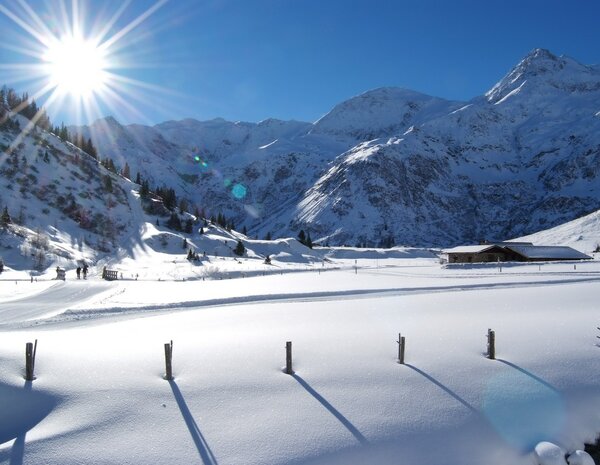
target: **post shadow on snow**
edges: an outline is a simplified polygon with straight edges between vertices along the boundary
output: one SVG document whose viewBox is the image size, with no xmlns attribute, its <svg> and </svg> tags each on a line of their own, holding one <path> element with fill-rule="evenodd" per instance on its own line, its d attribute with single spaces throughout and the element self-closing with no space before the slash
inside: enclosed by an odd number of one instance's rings
<svg viewBox="0 0 600 465">
<path fill-rule="evenodd" d="M 9 465 L 21 465 L 23 464 L 25 445 L 25 440 L 27 432 L 26 430 L 21 432 L 17 437 L 11 449 Z M 32 392 L 32 381 L 25 381 L 24 390 L 26 392 Z"/>
<path fill-rule="evenodd" d="M 476 409 L 466 401 L 453 391 L 433 377 L 420 369 L 410 364 L 405 364 L 405 366 L 409 368 L 418 373 L 433 383 L 449 395 L 460 403 L 469 410 L 474 413 L 478 413 L 477 409 Z"/>
<path fill-rule="evenodd" d="M 515 364 L 511 362 L 501 359 L 496 359 L 497 361 L 506 365 L 518 371 L 536 381 L 556 393 L 560 393 L 557 389 L 546 381 L 534 374 Z"/>
<path fill-rule="evenodd" d="M 11 448 L 0 453 L 0 462 L 6 462 L 12 465 L 23 465 L 26 433 L 30 430 L 51 412 L 57 403 L 57 398 L 44 393 L 33 391 L 32 381 L 25 381 L 23 389 L 0 383 L 0 398 L 2 402 L 2 415 L 0 419 L 0 444 L 15 439 Z"/>
<path fill-rule="evenodd" d="M 326 408 L 337 420 L 341 422 L 358 441 L 363 445 L 369 444 L 368 440 L 360 432 L 356 427 L 315 390 L 302 378 L 297 373 L 290 375 L 310 394 Z"/>
<path fill-rule="evenodd" d="M 217 465 L 218 463 L 200 430 L 189 409 L 182 394 L 174 380 L 169 380 L 169 383 L 176 401 L 186 424 L 200 455 L 204 465 Z"/>
<path fill-rule="evenodd" d="M 17 437 L 12 447 L 10 452 L 10 456 L 9 465 L 22 465 L 23 463 L 24 456 L 25 442 L 26 432 L 24 432 Z"/>
</svg>

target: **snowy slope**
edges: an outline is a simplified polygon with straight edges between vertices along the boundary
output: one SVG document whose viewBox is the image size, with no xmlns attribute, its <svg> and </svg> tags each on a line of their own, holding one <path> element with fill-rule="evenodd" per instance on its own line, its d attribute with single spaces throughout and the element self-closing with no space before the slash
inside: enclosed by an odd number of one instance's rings
<svg viewBox="0 0 600 465">
<path fill-rule="evenodd" d="M 274 241 L 253 240 L 235 231 L 229 231 L 186 212 L 177 212 L 182 222 L 191 222 L 191 227 L 186 233 L 168 228 L 168 219 L 172 213 L 166 210 L 158 198 L 141 199 L 138 185 L 108 170 L 92 157 L 53 134 L 39 129 L 27 132 L 28 120 L 14 114 L 12 118 L 21 128 L 0 129 L 0 143 L 2 150 L 0 161 L 0 181 L 4 194 L 0 195 L 0 213 L 6 208 L 10 217 L 10 224 L 0 226 L 0 254 L 5 270 L 0 276 L 4 279 L 25 279 L 54 277 L 57 265 L 65 269 L 70 277 L 84 262 L 90 265 L 90 276 L 101 275 L 104 265 L 121 272 L 123 266 L 139 264 L 142 259 L 149 259 L 144 267 L 138 265 L 135 274 L 141 279 L 201 279 L 295 270 L 323 262 L 322 253 L 310 250 L 294 239 L 281 239 Z M 234 250 L 239 240 L 245 245 L 246 251 L 240 259 L 235 258 Z M 199 260 L 190 262 L 186 258 L 189 250 L 202 255 Z M 123 131 L 118 134 L 119 140 L 132 142 L 131 133 Z M 165 264 L 177 263 L 176 267 L 164 273 Z M 109 119 L 102 123 L 119 127 L 117 122 Z M 215 261 L 229 263 L 229 267 L 216 266 Z M 267 256 L 271 259 L 271 266 L 263 264 Z"/>
<path fill-rule="evenodd" d="M 600 210 L 593 213 L 547 230 L 538 232 L 515 240 L 520 241 L 532 242 L 541 245 L 552 245 L 561 244 L 569 246 L 589 255 L 600 248 Z"/>
</svg>

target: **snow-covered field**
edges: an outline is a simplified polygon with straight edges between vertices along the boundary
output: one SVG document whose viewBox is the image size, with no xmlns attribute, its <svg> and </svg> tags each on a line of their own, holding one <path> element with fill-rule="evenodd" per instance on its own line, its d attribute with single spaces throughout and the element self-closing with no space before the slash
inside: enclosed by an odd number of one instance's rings
<svg viewBox="0 0 600 465">
<path fill-rule="evenodd" d="M 94 272 L 88 280 L 47 281 L 43 275 L 37 281 L 21 280 L 22 272 L 8 270 L 0 276 L 0 406 L 0 462 L 14 464 L 286 464 L 386 464 L 536 465 L 535 447 L 549 440 L 570 453 L 595 439 L 600 430 L 600 316 L 600 262 L 534 264 L 443 268 L 427 254 L 352 250 L 328 252 L 328 259 L 278 268 L 221 259 L 221 268 L 242 267 L 246 272 L 213 274 L 202 279 L 194 267 L 161 263 L 165 278 L 132 279 L 138 270 L 121 263 L 124 280 L 104 282 Z M 24 344 L 38 339 L 34 382 L 24 381 Z M 173 382 L 165 381 L 164 344 L 173 340 Z M 497 361 L 485 358 L 487 328 L 496 330 Z M 283 374 L 286 341 L 293 341 L 294 376 Z M 406 365 L 397 364 L 398 332 L 406 337 Z"/>
</svg>

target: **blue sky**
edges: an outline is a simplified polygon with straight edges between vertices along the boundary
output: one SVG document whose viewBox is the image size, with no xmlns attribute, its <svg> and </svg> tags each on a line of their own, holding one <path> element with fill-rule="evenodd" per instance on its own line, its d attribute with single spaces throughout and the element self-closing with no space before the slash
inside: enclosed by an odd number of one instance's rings
<svg viewBox="0 0 600 465">
<path fill-rule="evenodd" d="M 139 82 L 120 89 L 121 97 L 135 108 L 135 112 L 116 102 L 106 106 L 99 95 L 100 110 L 81 119 L 113 114 L 122 122 L 150 124 L 170 119 L 222 117 L 231 120 L 258 121 L 270 117 L 311 121 L 317 119 L 338 103 L 352 96 L 380 86 L 399 86 L 450 99 L 467 100 L 486 91 L 527 53 L 538 46 L 559 54 L 567 54 L 585 64 L 600 64 L 600 2 L 595 0 L 563 1 L 412 0 L 170 0 L 118 41 L 119 50 L 108 58 L 115 67 L 114 72 Z M 14 48 L 26 48 L 35 43 L 31 36 L 5 14 L 0 14 L 0 25 L 4 47 L 0 48 L 0 64 L 37 61 Z M 78 1 L 86 32 L 102 25 L 124 4 L 120 0 Z M 46 24 L 59 28 L 61 3 L 70 15 L 74 0 L 28 0 L 29 4 Z M 158 2 L 148 0 L 131 0 L 108 35 L 115 33 Z M 0 82 L 31 94 L 41 85 L 15 72 L 0 68 Z M 55 122 L 77 123 L 72 103 L 66 102 L 48 109 Z M 2 0 L 0 4 L 26 18 L 27 14 L 12 0 Z"/>
</svg>

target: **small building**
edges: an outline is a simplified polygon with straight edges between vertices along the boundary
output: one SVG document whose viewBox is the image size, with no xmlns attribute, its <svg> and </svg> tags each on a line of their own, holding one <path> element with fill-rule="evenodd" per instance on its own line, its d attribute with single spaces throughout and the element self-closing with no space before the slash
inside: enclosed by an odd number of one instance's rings
<svg viewBox="0 0 600 465">
<path fill-rule="evenodd" d="M 531 243 L 519 242 L 501 242 L 490 244 L 461 246 L 441 251 L 448 256 L 448 263 L 481 263 L 514 261 L 521 262 L 554 261 L 577 260 L 586 260 L 592 258 L 587 255 L 582 253 L 570 247 L 564 246 L 536 246 Z"/>
<path fill-rule="evenodd" d="M 490 262 L 507 261 L 507 251 L 503 248 L 494 244 L 486 244 L 484 245 L 460 246 L 442 251 L 448 255 L 448 263 L 471 263 Z"/>
<path fill-rule="evenodd" d="M 521 259 L 515 261 L 525 261 L 529 262 L 544 261 L 585 260 L 593 258 L 570 247 L 564 246 L 545 246 L 523 245 L 507 245 L 504 247 L 517 255 Z"/>
</svg>

